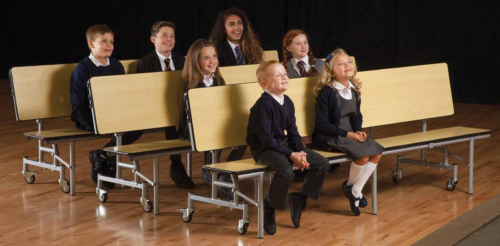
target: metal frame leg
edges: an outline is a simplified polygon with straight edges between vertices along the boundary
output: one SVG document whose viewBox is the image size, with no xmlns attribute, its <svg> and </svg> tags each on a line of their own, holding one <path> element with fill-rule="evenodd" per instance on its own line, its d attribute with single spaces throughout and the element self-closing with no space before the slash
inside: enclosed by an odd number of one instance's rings
<svg viewBox="0 0 500 246">
<path fill-rule="evenodd" d="M 154 213 L 155 215 L 159 215 L 160 214 L 159 197 L 159 184 L 160 186 L 159 179 L 159 160 L 158 156 L 155 156 L 153 161 L 154 165 Z"/>
<path fill-rule="evenodd" d="M 377 215 L 377 174 L 378 164 L 377 166 L 374 170 L 372 174 L 372 213 L 373 215 Z"/>
<path fill-rule="evenodd" d="M 70 167 L 70 184 L 71 182 L 70 189 L 70 194 L 71 196 L 75 196 L 76 192 L 75 183 L 76 183 L 75 178 L 76 180 L 76 172 L 75 153 L 75 142 L 73 141 L 71 141 L 69 145 L 69 149 Z"/>
<path fill-rule="evenodd" d="M 468 192 L 469 194 L 473 194 L 473 181 L 474 163 L 474 139 L 471 139 L 469 143 L 469 182 Z"/>
<path fill-rule="evenodd" d="M 187 174 L 191 179 L 192 177 L 192 154 L 193 153 L 189 152 L 187 154 Z"/>
<path fill-rule="evenodd" d="M 258 187 L 257 191 L 258 197 L 258 238 L 261 239 L 264 237 L 264 231 L 263 227 L 264 223 L 264 202 L 263 195 L 264 197 L 263 190 L 263 183 L 264 175 L 263 173 L 259 175 L 258 180 Z"/>
</svg>

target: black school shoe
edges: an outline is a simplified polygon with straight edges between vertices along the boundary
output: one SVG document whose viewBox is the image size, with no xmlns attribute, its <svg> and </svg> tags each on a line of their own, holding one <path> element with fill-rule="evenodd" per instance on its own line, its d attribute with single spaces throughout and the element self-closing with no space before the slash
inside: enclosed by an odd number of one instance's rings
<svg viewBox="0 0 500 246">
<path fill-rule="evenodd" d="M 106 159 L 106 164 L 103 171 L 103 174 L 106 176 L 115 178 L 116 176 L 116 161 L 111 161 L 110 159 Z M 107 188 L 110 189 L 114 189 L 116 184 L 114 183 L 103 181 L 103 185 Z"/>
<path fill-rule="evenodd" d="M 345 196 L 349 199 L 351 212 L 352 211 L 355 215 L 355 216 L 359 216 L 360 214 L 359 208 L 355 205 L 355 201 L 359 201 L 361 199 L 359 198 L 355 198 L 353 194 L 352 193 L 352 185 L 347 186 L 347 182 L 346 180 L 343 184 L 343 188 Z"/>
<path fill-rule="evenodd" d="M 267 205 L 265 201 L 264 204 L 264 228 L 265 232 L 269 235 L 274 235 L 276 232 L 275 211 L 275 208 L 273 208 Z"/>
<path fill-rule="evenodd" d="M 101 150 L 95 150 L 90 152 L 89 153 L 89 159 L 92 165 L 91 172 L 91 177 L 93 181 L 93 182 L 97 184 L 97 174 L 103 172 L 104 168 L 104 167 L 106 164 L 106 160 L 103 160 L 102 156 L 101 158 Z"/>
<path fill-rule="evenodd" d="M 194 188 L 194 184 L 190 177 L 187 174 L 184 166 L 182 162 L 183 161 L 173 161 L 170 168 L 170 177 L 174 182 L 178 188 L 185 189 L 192 189 Z"/>
<path fill-rule="evenodd" d="M 363 195 L 359 201 L 359 207 L 362 208 L 366 207 L 368 204 L 366 199 Z M 344 194 L 347 196 L 346 190 L 347 182 L 348 181 L 344 182 L 343 186 Z"/>
<path fill-rule="evenodd" d="M 289 202 L 291 215 L 291 219 L 295 227 L 298 228 L 300 227 L 301 212 L 305 209 L 306 201 L 307 201 L 307 197 L 298 193 L 290 193 L 289 196 Z"/>
</svg>

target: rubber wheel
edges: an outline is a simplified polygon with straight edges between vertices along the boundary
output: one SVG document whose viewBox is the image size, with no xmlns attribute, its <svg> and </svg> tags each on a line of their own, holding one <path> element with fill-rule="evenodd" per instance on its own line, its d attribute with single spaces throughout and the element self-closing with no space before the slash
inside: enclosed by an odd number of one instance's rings
<svg viewBox="0 0 500 246">
<path fill-rule="evenodd" d="M 446 186 L 447 190 L 452 191 L 456 188 L 456 185 L 451 179 L 447 181 Z"/>
<path fill-rule="evenodd" d="M 25 178 L 25 182 L 29 184 L 33 184 L 35 181 L 35 176 L 33 175 L 28 178 Z"/>
<path fill-rule="evenodd" d="M 242 228 L 239 228 L 239 224 L 237 225 L 237 229 L 238 233 L 242 235 L 246 234 L 249 224 L 250 223 L 245 223 Z"/>
<path fill-rule="evenodd" d="M 69 193 L 71 189 L 69 188 L 71 188 L 68 182 L 67 185 L 65 188 L 61 187 L 61 190 L 65 193 Z"/>
<path fill-rule="evenodd" d="M 192 214 L 191 212 L 187 218 L 184 216 L 184 213 L 181 214 L 181 218 L 183 222 L 188 223 L 190 223 L 193 217 L 193 213 L 195 212 L 192 212 Z"/>
<path fill-rule="evenodd" d="M 106 193 L 103 194 L 99 196 L 99 200 L 102 202 L 106 202 L 108 198 L 108 194 Z"/>
<path fill-rule="evenodd" d="M 147 206 L 142 208 L 144 209 L 143 210 L 148 213 L 151 213 L 153 210 L 153 205 L 150 199 L 148 197 L 147 202 Z"/>
<path fill-rule="evenodd" d="M 401 180 L 400 179 L 396 172 L 397 171 L 392 171 L 392 174 L 391 174 L 393 182 L 397 184 L 400 183 Z"/>
</svg>

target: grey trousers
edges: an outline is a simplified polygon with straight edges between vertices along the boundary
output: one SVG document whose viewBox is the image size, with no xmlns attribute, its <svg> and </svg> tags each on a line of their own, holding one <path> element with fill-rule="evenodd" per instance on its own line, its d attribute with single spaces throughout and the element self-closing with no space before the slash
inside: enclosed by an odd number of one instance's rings
<svg viewBox="0 0 500 246">
<path fill-rule="evenodd" d="M 291 162 L 291 160 L 278 152 L 274 151 L 265 151 L 254 157 L 257 162 L 267 165 L 275 172 L 275 174 L 265 198 L 266 204 L 279 210 L 285 210 L 288 198 L 288 191 L 290 183 L 294 180 L 295 176 Z M 307 153 L 306 159 L 310 164 L 305 180 L 300 190 L 300 193 L 316 200 L 319 198 L 328 168 L 328 160 L 320 155 L 305 147 L 303 151 Z"/>
</svg>

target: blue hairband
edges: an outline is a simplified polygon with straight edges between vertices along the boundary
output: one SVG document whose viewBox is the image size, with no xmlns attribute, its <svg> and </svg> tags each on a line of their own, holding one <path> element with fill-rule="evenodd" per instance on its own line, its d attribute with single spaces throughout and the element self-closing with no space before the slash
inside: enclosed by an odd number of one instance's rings
<svg viewBox="0 0 500 246">
<path fill-rule="evenodd" d="M 330 54 L 334 51 L 331 52 L 330 51 L 326 57 L 325 62 L 328 63 L 332 57 L 332 54 Z"/>
</svg>

